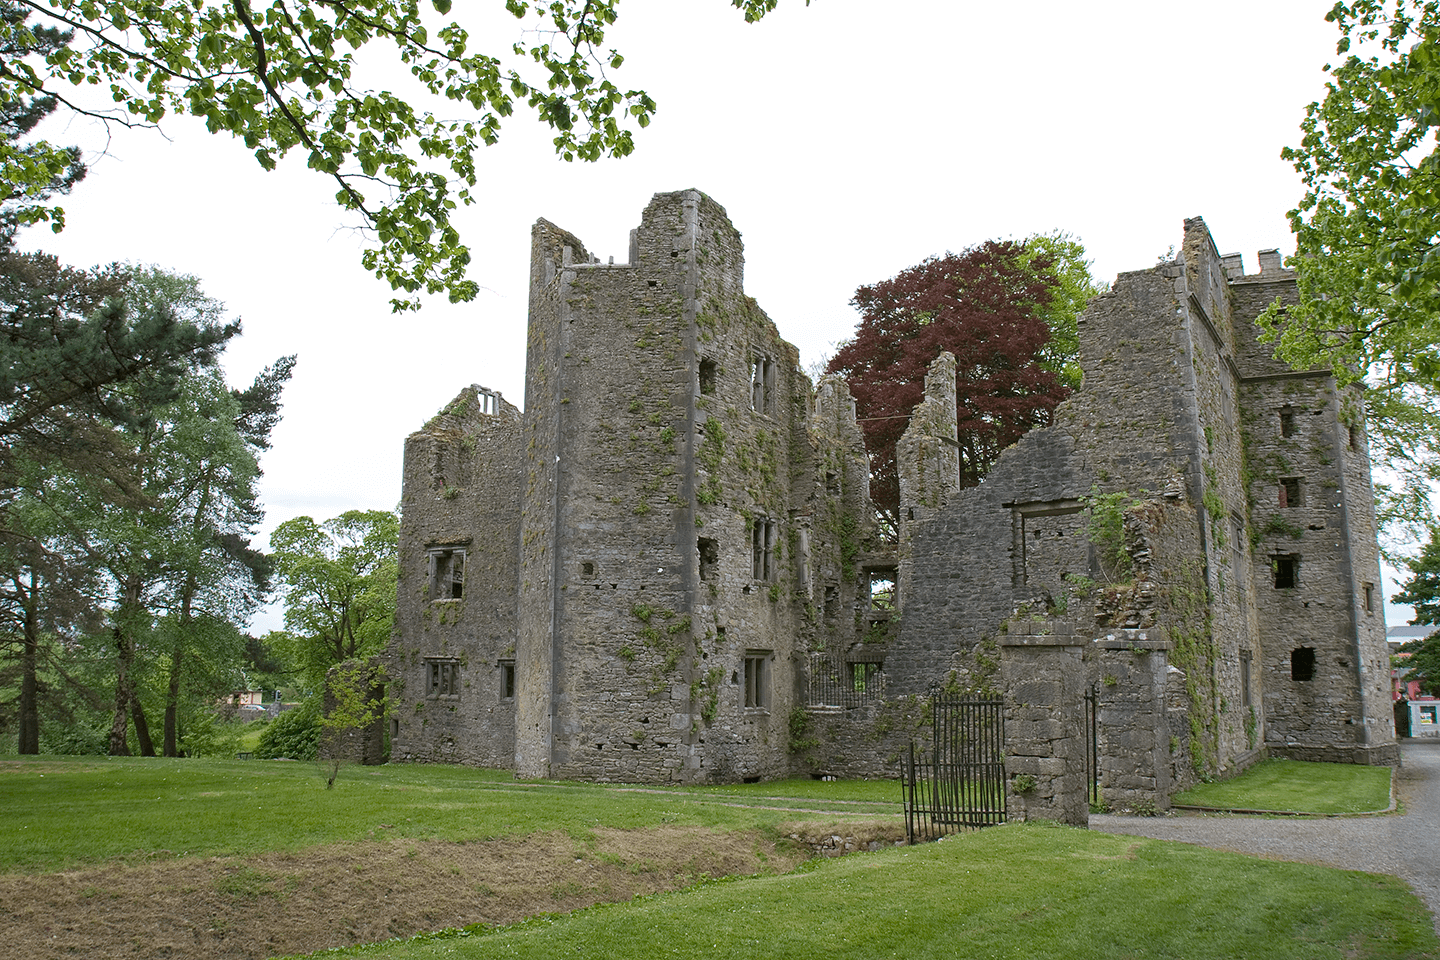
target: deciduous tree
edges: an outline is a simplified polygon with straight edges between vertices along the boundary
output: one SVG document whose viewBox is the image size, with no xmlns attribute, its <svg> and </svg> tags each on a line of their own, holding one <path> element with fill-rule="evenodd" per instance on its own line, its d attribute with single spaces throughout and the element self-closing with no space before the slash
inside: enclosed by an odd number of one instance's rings
<svg viewBox="0 0 1440 960">
<path fill-rule="evenodd" d="M 203 118 L 209 130 L 240 139 L 266 170 L 296 150 L 310 168 L 333 181 L 338 203 L 372 231 L 373 244 L 364 254 L 364 264 L 399 291 L 447 291 L 453 300 L 473 299 L 478 287 L 464 276 L 470 256 L 452 222 L 452 211 L 474 201 L 477 148 L 497 142 L 503 120 L 524 107 L 553 130 L 555 151 L 566 160 L 624 156 L 634 149 L 632 126 L 646 127 L 657 106 L 643 90 L 621 88 L 611 78 L 625 57 L 606 46 L 606 32 L 618 17 L 619 0 L 503 0 L 514 36 L 489 39 L 477 50 L 466 23 L 486 29 L 483 16 L 468 8 L 450 19 L 452 0 L 225 0 L 111 0 L 21 0 L 38 20 L 74 34 L 66 45 L 45 49 L 24 21 L 0 21 L 0 43 L 34 51 L 31 56 L 0 60 L 0 101 L 18 96 L 53 96 L 71 110 L 117 123 L 148 125 L 176 112 Z M 10 190 L 36 192 L 52 181 L 63 152 L 45 143 L 0 145 L 0 169 Z M 407 73 L 413 93 L 400 94 L 366 85 L 364 68 L 388 60 Z M 773 9 L 778 0 L 729 0 L 751 22 Z M 59 209 L 32 202 L 23 216 L 30 221 L 61 216 Z M 414 297 L 392 301 L 399 308 L 416 305 Z M 92 89 L 104 90 L 102 104 L 88 98 Z"/>
<path fill-rule="evenodd" d="M 910 413 L 923 395 L 925 369 L 943 350 L 956 355 L 961 483 L 967 486 L 977 484 L 1002 450 L 1036 425 L 1042 425 L 1077 382 L 1075 318 L 1094 291 L 1081 244 L 1064 234 L 1024 241 L 989 241 L 958 253 L 931 258 L 881 283 L 859 287 L 852 302 L 862 316 L 854 337 L 839 348 L 827 370 L 844 376 L 854 397 L 872 463 L 871 495 L 879 512 L 893 526 L 898 518 L 899 490 L 894 447 L 907 426 Z"/>
<path fill-rule="evenodd" d="M 270 544 L 276 577 L 283 592 L 285 632 L 272 638 L 301 670 L 311 691 L 321 690 L 327 670 L 337 664 L 379 653 L 390 638 L 395 612 L 397 583 L 398 519 L 394 512 L 353 510 L 320 524 L 306 515 L 281 523 L 271 535 Z"/>
<path fill-rule="evenodd" d="M 1296 270 L 1301 302 L 1284 310 L 1274 307 L 1263 320 L 1275 330 L 1281 354 L 1298 368 L 1331 367 L 1343 382 L 1365 381 L 1374 460 L 1392 465 L 1400 482 L 1379 485 L 1380 515 L 1393 534 L 1407 528 L 1418 540 L 1431 518 L 1426 487 L 1440 476 L 1440 411 L 1435 392 L 1440 382 L 1440 166 L 1435 134 L 1440 118 L 1440 5 L 1433 0 L 1354 0 L 1336 3 L 1326 17 L 1340 28 L 1336 62 L 1328 66 L 1327 96 L 1307 108 L 1300 144 L 1282 151 L 1303 178 L 1307 191 L 1290 216 L 1298 247 L 1290 263 Z"/>
</svg>

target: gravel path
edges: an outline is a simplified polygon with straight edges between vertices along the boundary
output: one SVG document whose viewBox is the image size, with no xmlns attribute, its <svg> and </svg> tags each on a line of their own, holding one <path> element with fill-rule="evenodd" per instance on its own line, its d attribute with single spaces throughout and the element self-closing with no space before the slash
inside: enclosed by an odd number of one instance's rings
<svg viewBox="0 0 1440 960">
<path fill-rule="evenodd" d="M 1395 784 L 1404 815 L 1319 818 L 1267 818 L 1220 815 L 1186 815 L 1152 818 L 1091 815 L 1090 828 L 1105 832 L 1179 841 L 1235 852 L 1398 876 L 1406 881 L 1431 910 L 1440 934 L 1440 742 L 1407 740 L 1401 744 L 1402 766 L 1397 769 Z"/>
</svg>

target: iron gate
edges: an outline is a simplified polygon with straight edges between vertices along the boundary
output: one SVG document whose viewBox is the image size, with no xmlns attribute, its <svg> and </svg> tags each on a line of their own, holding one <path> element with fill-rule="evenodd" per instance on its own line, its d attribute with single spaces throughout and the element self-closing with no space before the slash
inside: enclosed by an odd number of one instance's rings
<svg viewBox="0 0 1440 960">
<path fill-rule="evenodd" d="M 917 747 L 913 740 L 901 774 L 908 843 L 938 839 L 945 834 L 1002 823 L 1006 821 L 1003 703 L 1001 699 L 963 699 L 932 693 L 932 737 L 929 751 Z"/>
</svg>

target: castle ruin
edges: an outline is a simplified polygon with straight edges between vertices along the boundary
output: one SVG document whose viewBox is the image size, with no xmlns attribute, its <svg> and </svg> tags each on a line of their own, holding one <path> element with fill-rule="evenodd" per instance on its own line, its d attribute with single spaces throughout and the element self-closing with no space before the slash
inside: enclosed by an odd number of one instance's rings
<svg viewBox="0 0 1440 960">
<path fill-rule="evenodd" d="M 969 691 L 1002 690 L 1001 651 L 1019 635 L 1061 635 L 1100 702 L 1102 785 L 1114 803 L 1164 802 L 1198 775 L 1239 769 L 1263 754 L 1372 763 L 1395 759 L 1372 495 L 1361 397 L 1325 372 L 1292 372 L 1258 339 L 1254 319 L 1271 301 L 1295 298 L 1295 280 L 1273 251 L 1262 252 L 1259 273 L 1244 275 L 1239 256 L 1220 257 L 1202 220 L 1189 220 L 1177 260 L 1123 275 L 1080 318 L 1083 387 L 1041 428 L 1007 449 L 979 487 L 958 489 L 953 358 L 938 358 L 899 452 L 902 499 L 898 542 L 886 543 L 873 523 L 864 444 L 844 381 L 827 376 L 815 387 L 799 369 L 797 353 L 743 288 L 743 245 L 722 207 L 697 190 L 655 195 L 631 236 L 628 264 L 600 264 L 577 238 L 542 219 L 533 228 L 525 409 L 488 390 L 469 386 L 406 443 L 396 636 L 386 657 L 394 701 L 391 759 L 510 767 L 520 776 L 642 782 L 723 782 L 808 774 L 895 776 L 898 752 L 922 727 L 925 699 L 936 685 Z"/>
</svg>

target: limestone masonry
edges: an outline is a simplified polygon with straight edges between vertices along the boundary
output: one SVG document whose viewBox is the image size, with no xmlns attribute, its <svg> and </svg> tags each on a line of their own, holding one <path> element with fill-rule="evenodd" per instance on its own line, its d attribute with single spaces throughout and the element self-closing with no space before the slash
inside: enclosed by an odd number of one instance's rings
<svg viewBox="0 0 1440 960">
<path fill-rule="evenodd" d="M 1258 341 L 1254 319 L 1271 301 L 1295 298 L 1295 280 L 1274 251 L 1261 252 L 1259 273 L 1244 275 L 1239 255 L 1220 257 L 1202 220 L 1189 220 L 1178 259 L 1119 277 L 1079 321 L 1084 386 L 1041 428 L 1008 449 L 978 488 L 957 487 L 954 358 L 938 358 L 899 452 L 902 493 L 898 542 L 884 542 L 871 517 L 866 456 L 851 397 L 838 377 L 812 385 L 769 317 L 743 292 L 743 245 L 721 206 L 697 190 L 655 195 L 632 234 L 628 264 L 599 264 L 576 237 L 543 220 L 534 226 L 524 412 L 493 391 L 469 386 L 406 443 L 396 634 L 385 663 L 394 700 L 391 759 L 511 767 L 521 776 L 643 782 L 726 782 L 800 774 L 894 776 L 903 747 L 926 732 L 926 698 L 935 688 L 1007 695 L 1007 769 L 1048 769 L 1041 691 L 1094 689 L 1099 702 L 1101 784 L 1108 803 L 1158 806 L 1198 776 L 1243 767 L 1261 754 L 1373 763 L 1396 757 L 1362 397 L 1323 372 L 1292 372 Z M 1058 651 L 1031 669 L 1023 649 Z M 1061 663 L 1064 682 L 1037 679 Z"/>
</svg>

